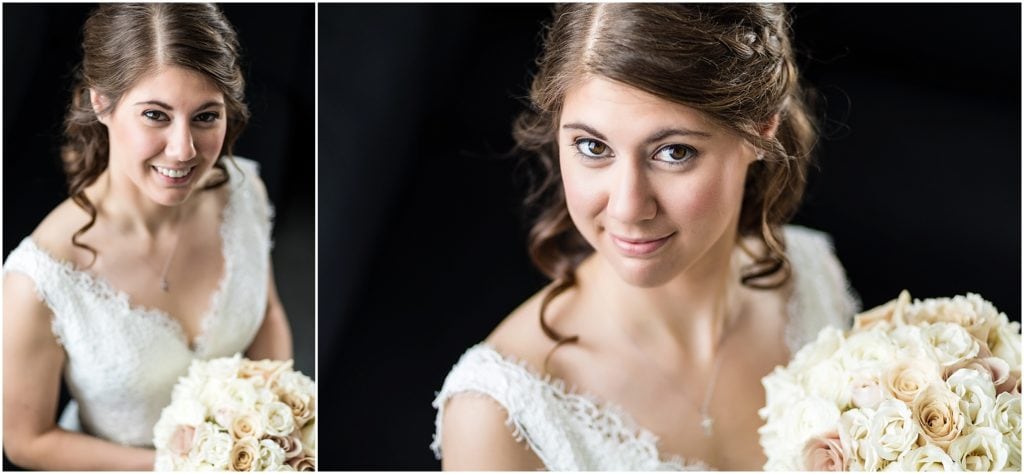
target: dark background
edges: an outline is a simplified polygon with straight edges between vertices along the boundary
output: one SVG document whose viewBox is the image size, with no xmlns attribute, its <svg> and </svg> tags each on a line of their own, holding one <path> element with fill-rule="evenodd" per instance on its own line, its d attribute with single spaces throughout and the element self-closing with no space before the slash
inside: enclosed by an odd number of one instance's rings
<svg viewBox="0 0 1024 474">
<path fill-rule="evenodd" d="M 514 179 L 517 160 L 503 156 L 511 147 L 510 124 L 522 108 L 539 43 L 540 22 L 550 17 L 545 5 L 320 5 L 319 9 L 320 86 L 319 301 L 322 418 L 320 467 L 324 469 L 437 469 L 439 465 L 428 448 L 434 429 L 433 396 L 458 356 L 545 283 L 526 257 L 521 182 Z M 1021 302 L 1020 5 L 801 5 L 793 7 L 795 36 L 805 77 L 821 94 L 825 135 L 803 209 L 794 222 L 830 233 L 851 281 L 867 309 L 896 297 L 904 287 L 920 298 L 978 292 L 1017 321 Z"/>
<path fill-rule="evenodd" d="M 315 171 L 314 4 L 289 5 L 222 5 L 222 10 L 235 27 L 241 43 L 247 88 L 246 93 L 253 119 L 235 145 L 235 154 L 256 160 L 275 210 L 273 262 L 278 290 L 292 326 L 296 368 L 312 377 L 315 373 Z M 93 5 L 83 4 L 51 6 L 7 4 L 3 5 L 3 253 L 5 258 L 67 194 L 59 157 L 63 115 L 70 100 L 71 70 L 81 59 L 81 28 Z"/>
</svg>

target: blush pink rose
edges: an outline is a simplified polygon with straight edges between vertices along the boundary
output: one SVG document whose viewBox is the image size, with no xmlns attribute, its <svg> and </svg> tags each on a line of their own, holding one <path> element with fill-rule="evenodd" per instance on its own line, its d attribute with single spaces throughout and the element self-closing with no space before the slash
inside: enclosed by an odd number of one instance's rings
<svg viewBox="0 0 1024 474">
<path fill-rule="evenodd" d="M 832 432 L 810 439 L 806 444 L 803 451 L 804 466 L 805 470 L 812 471 L 845 471 L 845 457 L 838 432 Z"/>
<path fill-rule="evenodd" d="M 179 425 L 172 434 L 168 444 L 168 449 L 173 453 L 180 456 L 188 455 L 193 445 L 193 440 L 195 432 L 195 427 L 187 425 Z"/>
</svg>

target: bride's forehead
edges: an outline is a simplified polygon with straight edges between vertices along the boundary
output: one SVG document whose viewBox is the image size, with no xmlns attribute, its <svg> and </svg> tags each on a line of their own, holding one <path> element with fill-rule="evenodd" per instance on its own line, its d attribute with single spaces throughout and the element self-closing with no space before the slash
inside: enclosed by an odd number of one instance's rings
<svg viewBox="0 0 1024 474">
<path fill-rule="evenodd" d="M 621 130 L 628 128 L 646 129 L 651 127 L 662 128 L 670 125 L 710 132 L 718 128 L 704 113 L 694 108 L 665 99 L 632 86 L 601 77 L 593 77 L 582 81 L 569 88 L 565 96 L 560 122 L 565 123 L 582 121 L 598 126 L 603 122 L 614 122 L 616 129 Z"/>
</svg>

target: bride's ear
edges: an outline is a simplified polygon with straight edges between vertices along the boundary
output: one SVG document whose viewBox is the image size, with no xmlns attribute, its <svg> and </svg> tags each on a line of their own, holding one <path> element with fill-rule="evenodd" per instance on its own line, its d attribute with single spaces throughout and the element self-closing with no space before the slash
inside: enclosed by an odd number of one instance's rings
<svg viewBox="0 0 1024 474">
<path fill-rule="evenodd" d="M 774 138 L 780 124 L 780 113 L 777 112 L 771 116 L 769 120 L 761 124 L 759 132 L 763 138 L 769 139 Z"/>
<path fill-rule="evenodd" d="M 93 88 L 89 88 L 89 95 L 91 106 L 99 122 L 106 125 L 106 118 L 109 113 L 110 100 Z"/>
</svg>

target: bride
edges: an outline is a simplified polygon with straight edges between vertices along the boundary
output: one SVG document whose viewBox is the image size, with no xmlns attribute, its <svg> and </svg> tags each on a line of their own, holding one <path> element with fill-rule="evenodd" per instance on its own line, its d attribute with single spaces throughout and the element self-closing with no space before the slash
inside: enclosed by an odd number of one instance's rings
<svg viewBox="0 0 1024 474">
<path fill-rule="evenodd" d="M 249 119 L 235 31 L 215 6 L 199 4 L 103 4 L 84 24 L 84 56 L 65 123 L 66 142 L 62 153 L 71 197 L 56 207 L 4 262 L 3 341 L 4 451 L 14 463 L 27 468 L 50 470 L 140 470 L 153 468 L 152 431 L 178 377 L 185 374 L 191 361 L 245 353 L 248 358 L 288 359 L 292 353 L 289 325 L 278 297 L 270 266 L 270 208 L 254 162 L 231 156 L 231 147 Z M 73 399 L 57 425 L 54 418 L 62 374 Z"/>
<path fill-rule="evenodd" d="M 519 118 L 514 129 L 519 146 L 536 157 L 542 170 L 533 198 L 542 209 L 531 233 L 530 255 L 554 282 L 517 308 L 481 343 L 469 349 L 450 372 L 433 405 L 438 409 L 434 449 L 445 469 L 560 470 L 761 469 L 766 459 L 758 443 L 759 409 L 765 404 L 761 379 L 827 324 L 845 325 L 857 306 L 826 234 L 786 224 L 801 200 L 815 131 L 804 101 L 790 42 L 786 9 L 779 5 L 570 4 L 556 7 L 530 93 L 532 108 Z"/>
</svg>

